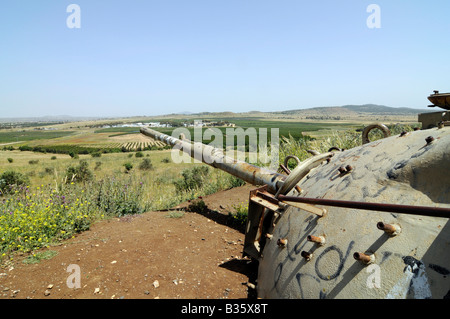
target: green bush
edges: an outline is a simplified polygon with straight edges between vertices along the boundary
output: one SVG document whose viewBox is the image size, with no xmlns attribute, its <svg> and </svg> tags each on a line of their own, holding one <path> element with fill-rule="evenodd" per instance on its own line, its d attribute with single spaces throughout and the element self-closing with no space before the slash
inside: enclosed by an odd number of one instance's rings
<svg viewBox="0 0 450 319">
<path fill-rule="evenodd" d="M 145 157 L 141 163 L 140 162 L 139 169 L 142 170 L 152 170 L 153 168 L 153 166 L 150 159 L 146 158 Z"/>
<path fill-rule="evenodd" d="M 244 203 L 239 203 L 241 204 L 235 205 L 232 207 L 235 209 L 235 213 L 229 213 L 228 218 L 231 224 L 237 225 L 240 226 L 245 226 L 248 216 L 248 204 Z"/>
<path fill-rule="evenodd" d="M 125 172 L 128 173 L 130 172 L 133 167 L 133 166 L 134 165 L 129 162 L 126 163 L 122 165 L 125 167 Z"/>
<path fill-rule="evenodd" d="M 228 177 L 229 183 L 231 188 L 243 186 L 245 183 L 245 181 L 239 178 L 232 175 L 228 175 Z"/>
<path fill-rule="evenodd" d="M 74 151 L 70 150 L 68 153 L 70 157 L 74 158 L 75 159 L 79 158 L 78 154 Z"/>
<path fill-rule="evenodd" d="M 85 182 L 89 181 L 93 179 L 93 174 L 89 168 L 88 165 L 87 161 L 83 160 L 79 161 L 79 165 L 75 167 L 71 166 L 67 168 L 66 177 L 66 182 Z"/>
<path fill-rule="evenodd" d="M 51 167 L 45 167 L 43 173 L 44 174 L 51 175 L 55 174 L 55 168 Z"/>
<path fill-rule="evenodd" d="M 95 164 L 94 170 L 100 170 L 101 168 L 102 162 L 101 161 L 97 161 Z"/>
<path fill-rule="evenodd" d="M 14 188 L 14 187 L 25 186 L 29 185 L 29 180 L 26 176 L 19 172 L 16 172 L 11 170 L 5 172 L 0 175 L 0 193 L 3 194 L 7 194 L 13 192 Z"/>
<path fill-rule="evenodd" d="M 130 175 L 130 179 L 127 181 L 121 179 L 117 180 L 113 178 L 108 178 L 93 185 L 91 195 L 96 198 L 95 201 L 98 208 L 107 215 L 112 216 L 118 216 L 118 217 L 131 214 L 139 214 L 145 212 L 148 208 L 148 204 L 141 198 L 144 194 L 144 184 L 134 179 Z"/>
<path fill-rule="evenodd" d="M 187 169 L 182 171 L 182 178 L 175 181 L 174 182 L 175 187 L 178 192 L 188 191 L 200 188 L 202 187 L 206 179 L 209 174 L 209 168 L 206 166 L 197 166 L 192 169 Z"/>
<path fill-rule="evenodd" d="M 135 153 L 135 157 L 138 158 L 144 157 L 144 154 L 140 151 L 139 151 Z"/>
<path fill-rule="evenodd" d="M 13 162 L 13 158 L 7 158 L 8 162 L 11 163 Z"/>
</svg>

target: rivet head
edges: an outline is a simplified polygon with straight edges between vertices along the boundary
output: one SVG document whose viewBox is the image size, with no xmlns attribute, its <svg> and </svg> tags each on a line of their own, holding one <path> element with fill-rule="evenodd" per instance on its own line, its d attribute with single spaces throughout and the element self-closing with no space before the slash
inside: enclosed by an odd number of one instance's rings
<svg viewBox="0 0 450 319">
<path fill-rule="evenodd" d="M 342 166 L 338 168 L 339 173 L 343 174 L 343 173 L 347 172 L 346 171 L 345 167 Z"/>
<path fill-rule="evenodd" d="M 375 260 L 375 256 L 372 254 L 367 254 L 359 252 L 355 252 L 353 255 L 354 259 L 355 259 L 363 263 L 364 264 L 370 264 L 374 262 Z"/>
<path fill-rule="evenodd" d="M 385 233 L 389 235 L 394 236 L 398 235 L 401 231 L 401 227 L 399 225 L 395 224 L 387 224 L 383 222 L 378 222 L 377 224 L 377 228 L 384 231 Z"/>
<path fill-rule="evenodd" d="M 285 238 L 279 238 L 277 241 L 277 245 L 280 247 L 284 248 L 287 244 L 287 239 Z"/>
<path fill-rule="evenodd" d="M 316 243 L 320 245 L 324 245 L 326 241 L 324 236 L 318 236 L 308 235 L 307 238 L 308 241 Z"/>
<path fill-rule="evenodd" d="M 301 254 L 302 257 L 306 259 L 305 260 L 309 261 L 309 259 L 310 261 L 312 257 L 312 253 L 306 252 L 307 251 L 302 251 Z"/>
</svg>

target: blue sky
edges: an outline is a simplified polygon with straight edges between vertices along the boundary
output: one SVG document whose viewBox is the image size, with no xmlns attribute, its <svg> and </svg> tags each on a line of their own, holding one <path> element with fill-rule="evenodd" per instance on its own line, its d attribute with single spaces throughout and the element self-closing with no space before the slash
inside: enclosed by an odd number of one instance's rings
<svg viewBox="0 0 450 319">
<path fill-rule="evenodd" d="M 323 0 L 313 1 L 291 0 L 146 0 L 88 0 L 43 0 L 37 1 L 3 0 L 0 7 L 0 117 L 60 115 L 89 116 L 125 116 L 166 114 L 175 112 L 274 111 L 314 107 L 372 103 L 398 107 L 426 108 L 429 103 L 426 98 L 434 90 L 450 92 L 450 18 L 450 0 Z M 66 9 L 73 2 L 81 8 L 81 28 L 68 29 Z M 371 13 L 366 10 L 371 3 L 380 7 L 381 28 L 370 29 L 365 22 Z"/>
</svg>

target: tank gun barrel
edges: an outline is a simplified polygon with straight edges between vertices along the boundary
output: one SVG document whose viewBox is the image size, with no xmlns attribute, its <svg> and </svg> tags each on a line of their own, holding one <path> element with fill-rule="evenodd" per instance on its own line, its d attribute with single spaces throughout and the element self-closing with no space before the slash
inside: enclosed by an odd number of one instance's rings
<svg viewBox="0 0 450 319">
<path fill-rule="evenodd" d="M 268 192 L 275 193 L 282 186 L 287 176 L 273 171 L 250 164 L 246 162 L 235 159 L 225 155 L 221 149 L 215 148 L 209 145 L 205 145 L 201 143 L 193 143 L 188 140 L 176 138 L 148 128 L 142 127 L 140 130 L 141 134 L 163 142 L 168 145 L 173 146 L 194 158 L 199 160 L 215 168 L 220 169 L 253 185 L 268 185 Z"/>
</svg>

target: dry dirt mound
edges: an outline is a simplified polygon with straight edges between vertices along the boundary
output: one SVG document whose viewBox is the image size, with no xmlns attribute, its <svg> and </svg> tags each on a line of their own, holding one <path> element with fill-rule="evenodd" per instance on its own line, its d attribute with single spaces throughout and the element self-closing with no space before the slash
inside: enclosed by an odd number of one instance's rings
<svg viewBox="0 0 450 319">
<path fill-rule="evenodd" d="M 22 262 L 27 256 L 16 258 L 13 264 L 0 269 L 0 298 L 55 298 L 59 299 L 84 298 L 145 298 L 186 299 L 209 298 L 213 299 L 226 298 L 252 298 L 252 290 L 244 284 L 255 279 L 256 273 L 256 263 L 242 256 L 244 237 L 243 232 L 227 224 L 227 211 L 234 204 L 248 200 L 248 194 L 252 186 L 245 186 L 225 191 L 203 198 L 210 211 L 201 214 L 184 211 L 181 217 L 168 211 L 154 212 L 103 221 L 94 224 L 91 229 L 61 244 L 45 249 L 58 252 L 52 259 L 42 260 L 36 264 L 26 264 Z M 80 272 L 80 288 L 68 288 L 68 278 L 76 272 L 68 272 L 69 265 L 78 265 Z M 76 284 L 72 276 L 69 280 L 72 284 Z"/>
</svg>

